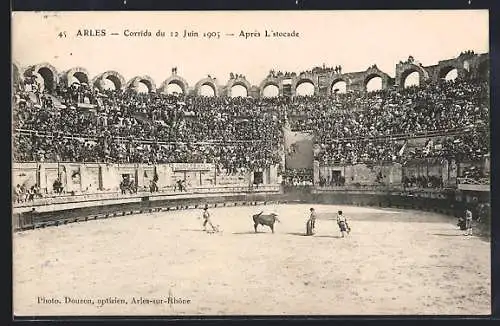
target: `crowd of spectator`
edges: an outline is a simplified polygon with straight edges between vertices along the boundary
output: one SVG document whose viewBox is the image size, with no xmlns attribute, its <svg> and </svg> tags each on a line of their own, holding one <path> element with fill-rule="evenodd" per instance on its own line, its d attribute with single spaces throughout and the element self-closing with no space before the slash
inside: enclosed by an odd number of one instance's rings
<svg viewBox="0 0 500 326">
<path fill-rule="evenodd" d="M 244 79 L 246 78 L 245 75 L 231 72 L 230 74 L 230 78 L 231 80 L 234 79 L 242 78 Z"/>
<path fill-rule="evenodd" d="M 23 184 L 19 185 L 18 183 L 14 189 L 13 198 L 13 199 L 15 203 L 22 203 L 27 202 L 34 201 L 35 198 L 41 198 L 42 196 L 40 188 L 36 185 L 30 186 L 32 187 L 27 187 Z"/>
<path fill-rule="evenodd" d="M 331 186 L 344 186 L 345 184 L 345 177 L 340 174 L 332 174 L 329 178 L 324 176 L 320 175 L 319 180 L 319 185 L 320 187 Z"/>
<path fill-rule="evenodd" d="M 288 185 L 297 186 L 312 186 L 313 184 L 313 169 L 307 168 L 304 168 L 300 169 L 291 169 L 286 172 L 283 176 L 283 180 L 284 184 Z"/>
<path fill-rule="evenodd" d="M 309 96 L 261 98 L 185 96 L 181 94 L 141 93 L 130 90 L 97 90 L 84 83 L 76 83 L 70 86 L 57 85 L 52 95 L 35 87 L 16 91 L 14 101 L 14 161 L 53 161 L 128 163 L 170 163 L 175 162 L 216 163 L 219 168 L 230 172 L 267 167 L 281 162 L 285 126 L 296 131 L 310 131 L 314 136 L 316 145 L 315 158 L 322 164 L 398 161 L 436 157 L 452 158 L 457 160 L 478 159 L 489 152 L 488 122 L 489 118 L 489 102 L 488 85 L 486 81 L 457 79 L 449 82 L 429 83 L 400 90 L 392 89 L 366 93 L 350 92 L 343 94 L 335 93 L 328 97 Z M 410 147 L 405 140 L 419 133 L 434 133 L 441 138 L 431 138 L 424 147 Z"/>
<path fill-rule="evenodd" d="M 327 66 L 324 63 L 322 66 L 318 66 L 313 68 L 310 70 L 303 71 L 298 74 L 301 75 L 315 73 L 330 73 L 341 74 L 342 72 L 342 66 L 338 65 L 337 65 L 333 67 Z M 293 72 L 283 72 L 279 70 L 277 71 L 273 69 L 271 69 L 268 74 L 266 78 L 292 78 L 297 76 L 297 73 Z M 231 79 L 233 78 L 231 74 Z"/>
<path fill-rule="evenodd" d="M 411 188 L 415 187 L 420 188 L 442 188 L 443 186 L 443 180 L 441 176 L 436 176 L 431 175 L 427 176 L 414 176 L 410 177 L 404 176 L 402 182 L 405 187 Z"/>
<path fill-rule="evenodd" d="M 366 93 L 351 92 L 322 98 L 315 97 L 297 98 L 291 103 L 289 111 L 296 117 L 290 121 L 293 130 L 311 130 L 320 142 L 329 139 L 365 137 L 374 137 L 439 130 L 446 130 L 470 127 L 487 127 L 489 116 L 489 107 L 488 86 L 487 82 L 457 80 L 447 82 L 431 83 L 418 87 L 409 87 L 403 90 L 384 90 Z"/>
<path fill-rule="evenodd" d="M 405 163 L 409 161 L 436 158 L 451 160 L 455 160 L 460 162 L 473 161 L 479 161 L 490 152 L 488 129 L 480 131 L 474 131 L 450 136 L 438 137 L 431 139 L 424 145 L 420 147 L 416 146 L 411 147 L 406 145 L 405 141 L 396 139 L 386 138 L 376 139 L 338 140 L 325 144 L 320 144 L 315 154 L 315 159 L 319 161 L 320 165 L 326 166 L 336 164 L 351 164 L 371 162 L 394 162 Z"/>
<path fill-rule="evenodd" d="M 297 74 L 294 72 L 283 72 L 279 70 L 277 71 L 273 69 L 271 70 L 270 70 L 267 76 L 267 78 L 281 78 L 279 77 L 289 78 L 296 77 Z"/>
<path fill-rule="evenodd" d="M 268 99 L 255 100 L 248 98 L 181 96 L 150 93 L 140 93 L 130 90 L 122 91 L 110 90 L 99 92 L 90 90 L 87 85 L 66 87 L 58 86 L 54 96 L 44 93 L 17 92 L 15 100 L 14 122 L 15 134 L 14 157 L 16 161 L 53 161 L 104 162 L 123 163 L 127 162 L 154 163 L 186 162 L 197 163 L 214 162 L 231 171 L 243 168 L 262 168 L 279 163 L 280 157 L 278 151 L 283 138 L 284 108 L 281 102 Z"/>
<path fill-rule="evenodd" d="M 316 156 L 320 162 L 337 162 L 354 163 L 368 160 L 375 161 L 392 161 L 400 159 L 399 152 L 403 146 L 404 140 L 419 135 L 433 134 L 437 136 L 454 135 L 443 139 L 439 143 L 429 142 L 425 147 L 403 150 L 403 160 L 436 156 L 442 156 L 459 160 L 479 158 L 489 152 L 489 135 L 488 131 L 489 111 L 488 86 L 486 82 L 457 80 L 448 82 L 432 83 L 417 87 L 412 87 L 401 90 L 391 90 L 374 92 L 363 94 L 340 94 L 322 99 L 308 98 L 304 101 L 296 100 L 292 106 L 290 120 L 291 127 L 295 130 L 306 130 L 312 132 L 320 149 Z"/>
<path fill-rule="evenodd" d="M 314 73 L 332 73 L 341 74 L 342 72 L 342 66 L 338 65 L 334 67 L 330 67 L 323 64 L 322 66 L 318 66 L 313 68 L 313 69 L 301 72 L 300 75 Z"/>
<path fill-rule="evenodd" d="M 471 166 L 463 169 L 462 173 L 462 177 L 470 179 L 478 180 L 486 178 L 489 178 L 489 172 L 487 172 L 482 169 L 475 166 Z"/>
</svg>

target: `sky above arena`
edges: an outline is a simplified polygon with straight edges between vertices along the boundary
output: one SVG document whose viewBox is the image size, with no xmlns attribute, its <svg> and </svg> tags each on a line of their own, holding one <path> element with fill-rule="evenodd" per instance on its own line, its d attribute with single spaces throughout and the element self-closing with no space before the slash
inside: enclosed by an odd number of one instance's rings
<svg viewBox="0 0 500 326">
<path fill-rule="evenodd" d="M 489 52 L 488 10 L 475 11 L 458 10 L 454 11 L 303 11 L 269 12 L 256 11 L 236 12 L 14 12 L 12 22 L 12 60 L 22 67 L 47 61 L 60 72 L 78 66 L 86 68 L 91 77 L 108 70 L 117 70 L 126 80 L 139 75 L 150 75 L 158 86 L 171 74 L 171 67 L 177 67 L 178 75 L 184 77 L 191 86 L 209 74 L 223 83 L 228 80 L 230 72 L 244 74 L 251 84 L 258 85 L 267 75 L 270 69 L 299 72 L 324 64 L 328 66 L 342 65 L 342 72 L 363 71 L 374 64 L 391 76 L 395 76 L 395 65 L 401 60 L 406 60 L 410 54 L 424 65 L 434 65 L 440 60 L 457 57 L 461 51 L 472 50 L 479 54 Z M 76 37 L 79 29 L 106 29 L 106 37 Z M 264 38 L 264 31 L 299 32 L 299 38 Z M 123 32 L 127 31 L 150 31 L 153 37 L 125 37 Z M 200 38 L 182 38 L 184 30 L 198 31 Z M 261 36 L 247 39 L 237 36 L 242 32 L 260 32 Z M 220 39 L 207 39 L 202 37 L 204 32 L 220 32 Z M 155 37 L 157 30 L 166 31 L 166 37 Z M 180 34 L 178 40 L 169 36 L 176 31 Z M 62 32 L 66 32 L 66 37 L 57 37 Z M 112 37 L 111 32 L 120 34 Z M 227 33 L 236 34 L 232 38 Z"/>
</svg>

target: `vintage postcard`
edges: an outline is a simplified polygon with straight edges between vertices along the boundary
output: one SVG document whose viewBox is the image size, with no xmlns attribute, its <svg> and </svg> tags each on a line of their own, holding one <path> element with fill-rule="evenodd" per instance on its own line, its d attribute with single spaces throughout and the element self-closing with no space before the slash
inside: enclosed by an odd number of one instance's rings
<svg viewBox="0 0 500 326">
<path fill-rule="evenodd" d="M 12 12 L 12 138 L 13 310 L 15 316 L 60 316 L 379 315 L 487 315 L 491 314 L 490 197 L 489 11 L 485 10 L 331 11 Z"/>
</svg>

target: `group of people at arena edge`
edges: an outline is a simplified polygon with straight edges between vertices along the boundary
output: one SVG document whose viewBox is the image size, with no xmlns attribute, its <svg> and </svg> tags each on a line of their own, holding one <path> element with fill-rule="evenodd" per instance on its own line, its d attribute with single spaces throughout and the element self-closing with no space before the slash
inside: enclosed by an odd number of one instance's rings
<svg viewBox="0 0 500 326">
<path fill-rule="evenodd" d="M 344 215 L 342 210 L 338 210 L 336 218 L 336 222 L 339 228 L 342 238 L 346 237 L 350 233 L 351 229 L 348 223 L 346 216 Z M 313 235 L 314 233 L 317 216 L 317 214 L 314 208 L 310 208 L 310 215 L 309 219 L 306 224 L 306 235 Z"/>
<path fill-rule="evenodd" d="M 202 217 L 203 221 L 202 227 L 204 232 L 214 233 L 221 232 L 220 225 L 214 225 L 211 219 L 211 215 L 208 209 L 208 205 L 207 203 L 203 209 Z M 342 239 L 348 236 L 351 231 L 351 227 L 350 227 L 346 216 L 344 215 L 342 210 L 338 210 L 336 218 L 336 222 L 339 228 Z M 317 214 L 314 208 L 310 208 L 310 213 L 309 218 L 306 223 L 306 235 L 308 236 L 313 235 L 316 225 Z M 273 225 L 275 220 L 280 221 L 276 218 L 277 214 L 275 213 L 269 214 L 273 217 L 271 225 L 267 223 L 261 221 L 260 224 L 269 226 L 274 233 Z M 257 225 L 259 222 L 254 218 L 262 215 L 263 211 L 253 216 L 255 224 L 255 232 L 257 232 Z M 208 225 L 209 229 L 206 229 Z"/>
<path fill-rule="evenodd" d="M 465 231 L 464 236 L 473 236 L 472 227 L 472 222 L 473 220 L 472 213 L 468 208 L 465 211 L 464 217 L 460 217 L 457 225 L 460 229 Z M 208 205 L 206 204 L 203 210 L 202 219 L 203 217 L 203 231 L 214 233 L 221 232 L 220 225 L 214 225 L 210 217 L 211 215 L 208 209 Z M 336 221 L 342 238 L 346 237 L 351 233 L 351 228 L 345 215 L 342 210 L 337 210 Z M 314 235 L 316 225 L 317 213 L 314 208 L 310 208 L 310 213 L 309 218 L 306 223 L 306 236 Z M 255 224 L 255 232 L 257 232 L 257 225 L 259 224 L 269 226 L 274 234 L 274 221 L 278 221 L 276 213 L 271 213 L 272 221 L 273 222 L 257 220 L 256 217 L 262 216 L 263 210 L 257 214 L 253 215 Z M 206 229 L 208 225 L 210 229 Z"/>
</svg>

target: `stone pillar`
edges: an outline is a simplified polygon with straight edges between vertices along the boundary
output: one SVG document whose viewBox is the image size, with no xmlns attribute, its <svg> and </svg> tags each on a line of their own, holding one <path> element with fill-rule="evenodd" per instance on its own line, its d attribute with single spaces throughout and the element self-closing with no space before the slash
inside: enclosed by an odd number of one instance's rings
<svg viewBox="0 0 500 326">
<path fill-rule="evenodd" d="M 90 184 L 90 180 L 89 178 L 87 169 L 85 164 L 81 164 L 80 168 L 81 184 L 81 190 L 84 191 L 88 188 Z"/>
<path fill-rule="evenodd" d="M 115 166 L 113 165 L 106 164 L 106 165 L 100 165 L 101 171 L 102 189 L 105 190 L 114 190 L 119 188 L 119 186 L 120 180 L 119 180 L 117 171 Z"/>
<path fill-rule="evenodd" d="M 102 191 L 104 187 L 103 186 L 103 169 L 102 165 L 99 164 L 98 171 L 98 190 L 101 191 Z"/>
<path fill-rule="evenodd" d="M 449 183 L 449 164 L 448 160 L 443 160 L 442 164 L 441 165 L 442 175 L 441 173 L 442 181 L 443 185 L 448 185 Z"/>
<path fill-rule="evenodd" d="M 62 164 L 58 164 L 57 167 L 58 176 L 64 190 L 64 192 L 67 192 L 68 190 L 68 182 L 67 177 L 66 166 Z"/>
<path fill-rule="evenodd" d="M 352 183 L 356 181 L 354 180 L 352 180 L 353 172 L 352 173 L 353 167 L 352 165 L 344 165 L 344 171 L 345 185 L 353 184 Z"/>
<path fill-rule="evenodd" d="M 275 165 L 273 165 L 269 167 L 269 183 L 272 184 L 276 184 L 278 183 L 277 176 L 277 166 Z"/>
<path fill-rule="evenodd" d="M 320 94 L 320 89 L 319 85 L 314 85 L 314 94 L 315 96 L 322 95 L 324 94 Z"/>
<path fill-rule="evenodd" d="M 161 164 L 156 166 L 156 169 L 158 177 L 158 185 L 159 189 L 161 189 L 167 187 L 172 186 L 172 169 L 171 165 L 167 164 Z"/>
<path fill-rule="evenodd" d="M 134 164 L 133 171 L 133 175 L 134 181 L 136 185 L 136 187 L 138 187 L 139 179 L 140 177 L 142 178 L 143 176 L 140 176 L 139 177 L 138 170 L 141 167 L 137 164 Z"/>
<path fill-rule="evenodd" d="M 253 171 L 248 171 L 247 174 L 247 178 L 249 186 L 250 187 L 254 186 L 253 185 L 254 179 L 254 175 Z"/>
<path fill-rule="evenodd" d="M 40 189 L 46 193 L 48 192 L 47 182 L 47 178 L 45 169 L 45 165 L 42 163 L 43 164 L 39 164 L 37 171 L 39 180 L 39 185 Z"/>
<path fill-rule="evenodd" d="M 320 180 L 319 176 L 320 172 L 319 169 L 320 169 L 319 165 L 319 161 L 315 160 L 314 159 L 313 166 L 313 183 L 314 185 L 318 185 Z"/>
<path fill-rule="evenodd" d="M 391 165 L 391 170 L 389 182 L 391 184 L 395 184 L 400 185 L 402 182 L 402 170 L 403 168 L 401 164 L 397 163 Z"/>
<path fill-rule="evenodd" d="M 269 183 L 269 168 L 264 168 L 266 169 L 262 169 L 262 184 L 264 184 L 264 185 Z"/>
<path fill-rule="evenodd" d="M 143 166 L 142 165 L 138 165 L 136 169 L 137 181 L 136 179 L 138 189 L 141 189 L 144 185 L 144 172 L 145 170 Z"/>
<path fill-rule="evenodd" d="M 81 189 L 78 189 L 76 184 L 73 181 L 72 174 L 72 170 L 70 164 L 61 164 L 60 167 L 61 175 L 60 173 L 61 181 L 65 190 L 65 192 L 78 191 Z"/>
<path fill-rule="evenodd" d="M 453 185 L 456 184 L 456 181 L 458 173 L 458 166 L 455 160 L 452 160 L 450 164 L 449 165 L 449 176 L 448 183 L 449 185 Z"/>
</svg>

